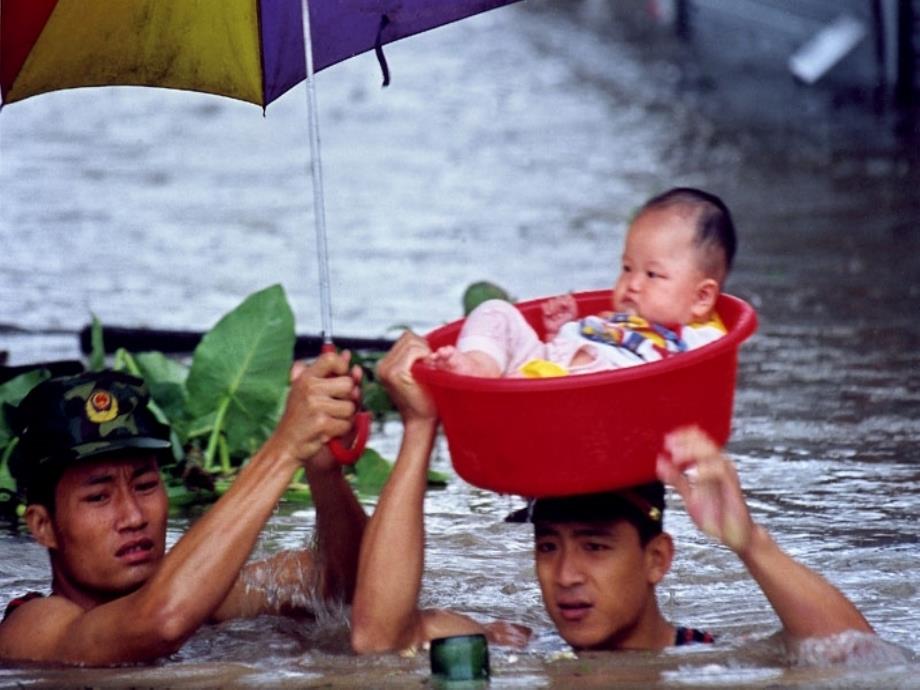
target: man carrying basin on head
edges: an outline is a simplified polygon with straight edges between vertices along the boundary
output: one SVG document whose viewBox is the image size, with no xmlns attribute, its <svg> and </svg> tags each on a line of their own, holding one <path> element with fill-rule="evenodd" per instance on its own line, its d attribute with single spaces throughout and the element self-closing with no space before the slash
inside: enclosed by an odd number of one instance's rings
<svg viewBox="0 0 920 690">
<path fill-rule="evenodd" d="M 350 600 L 353 592 L 358 551 L 366 517 L 324 444 L 350 431 L 359 389 L 360 369 L 350 368 L 348 354 L 327 354 L 308 366 L 296 364 L 285 409 L 275 432 L 242 470 L 229 490 L 166 552 L 167 497 L 158 467 L 159 456 L 169 452 L 168 430 L 157 422 L 147 407 L 148 396 L 142 380 L 111 371 L 46 380 L 29 393 L 18 408 L 23 430 L 11 469 L 27 501 L 25 520 L 35 539 L 49 550 L 52 580 L 50 596 L 30 595 L 11 603 L 0 626 L 0 659 L 99 665 L 148 661 L 176 651 L 204 623 L 267 613 L 304 613 L 309 600 Z M 260 563 L 245 564 L 262 528 L 298 469 L 304 467 L 317 510 L 317 549 L 280 553 Z M 270 593 L 253 584 L 268 580 L 278 590 Z"/>
<path fill-rule="evenodd" d="M 669 434 L 656 470 L 661 481 L 620 491 L 561 499 L 540 499 L 510 518 L 534 523 L 536 572 L 545 606 L 563 639 L 579 650 L 658 649 L 691 641 L 711 641 L 709 634 L 673 625 L 659 611 L 655 588 L 669 570 L 675 549 L 671 538 L 662 528 L 665 482 L 677 489 L 696 525 L 734 551 L 766 595 L 790 638 L 824 637 L 850 630 L 872 632 L 861 613 L 830 583 L 786 554 L 750 516 L 733 464 L 704 433 L 692 428 Z M 425 340 L 411 333 L 403 335 L 379 366 L 379 374 L 404 419 L 405 430 L 396 465 L 367 528 L 362 546 L 352 617 L 352 643 L 357 652 L 378 652 L 414 647 L 436 637 L 495 631 L 461 614 L 440 610 L 419 610 L 417 601 L 421 583 L 424 545 L 423 505 L 426 471 L 437 424 L 434 403 L 411 376 L 411 364 L 430 353 Z"/>
</svg>

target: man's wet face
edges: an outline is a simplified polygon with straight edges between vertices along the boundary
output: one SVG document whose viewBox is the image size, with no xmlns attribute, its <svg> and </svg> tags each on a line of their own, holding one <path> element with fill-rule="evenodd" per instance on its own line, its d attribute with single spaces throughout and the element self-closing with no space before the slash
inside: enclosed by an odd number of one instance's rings
<svg viewBox="0 0 920 690">
<path fill-rule="evenodd" d="M 654 589 L 649 579 L 644 549 L 634 526 L 625 521 L 564 523 L 538 522 L 535 526 L 535 563 L 545 606 L 562 637 L 576 649 L 608 649 L 629 647 L 630 638 L 640 630 L 642 618 L 654 596 Z"/>
<path fill-rule="evenodd" d="M 168 507 L 167 498 L 155 457 L 151 454 L 80 462 L 65 470 L 55 490 L 56 508 L 53 518 L 55 578 L 79 590 L 96 593 L 102 597 L 128 593 L 143 584 L 156 570 L 165 552 L 165 538 Z"/>
</svg>

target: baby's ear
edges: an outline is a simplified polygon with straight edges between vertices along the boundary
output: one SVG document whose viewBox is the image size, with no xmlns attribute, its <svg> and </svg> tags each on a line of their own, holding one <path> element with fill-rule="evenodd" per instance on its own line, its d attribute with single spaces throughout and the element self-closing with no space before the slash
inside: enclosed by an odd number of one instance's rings
<svg viewBox="0 0 920 690">
<path fill-rule="evenodd" d="M 706 278 L 698 283 L 694 302 L 692 309 L 692 313 L 695 320 L 704 320 L 709 317 L 713 310 L 720 292 L 718 282 L 711 278 Z"/>
</svg>

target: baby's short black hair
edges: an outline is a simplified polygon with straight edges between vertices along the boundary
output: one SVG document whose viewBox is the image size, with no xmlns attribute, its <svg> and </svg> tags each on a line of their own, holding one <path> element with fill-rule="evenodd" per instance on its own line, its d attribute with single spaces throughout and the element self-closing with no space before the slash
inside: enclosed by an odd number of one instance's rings
<svg viewBox="0 0 920 690">
<path fill-rule="evenodd" d="M 683 206 L 697 211 L 695 243 L 703 252 L 706 273 L 717 277 L 719 284 L 723 283 L 732 266 L 737 247 L 736 231 L 730 211 L 724 202 L 716 195 L 702 190 L 690 187 L 676 187 L 650 198 L 639 210 L 637 216 L 647 211 L 664 209 L 675 206 Z"/>
</svg>

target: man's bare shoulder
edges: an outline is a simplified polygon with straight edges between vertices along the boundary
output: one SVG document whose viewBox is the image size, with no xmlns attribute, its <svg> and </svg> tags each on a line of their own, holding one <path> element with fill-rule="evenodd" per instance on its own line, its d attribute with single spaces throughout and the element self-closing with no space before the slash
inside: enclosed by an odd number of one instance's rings
<svg viewBox="0 0 920 690">
<path fill-rule="evenodd" d="M 0 623 L 0 659 L 40 660 L 48 658 L 69 626 L 84 612 L 83 608 L 70 600 L 60 596 L 53 596 L 35 598 L 21 604 Z"/>
</svg>

